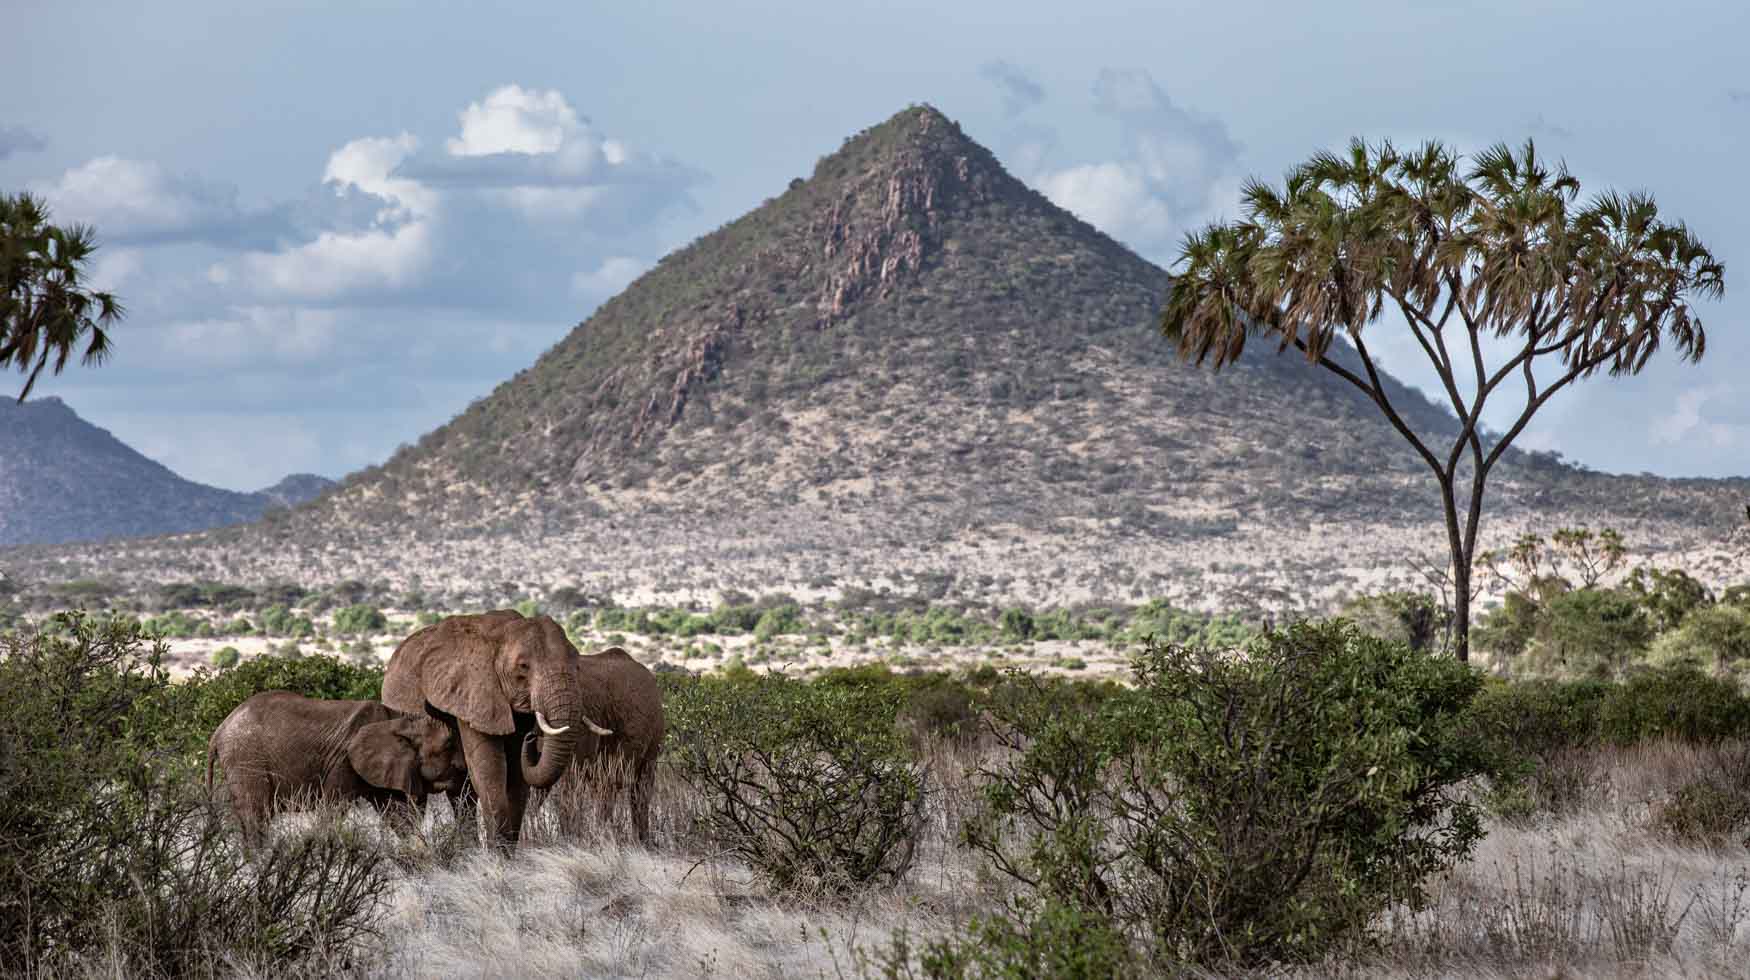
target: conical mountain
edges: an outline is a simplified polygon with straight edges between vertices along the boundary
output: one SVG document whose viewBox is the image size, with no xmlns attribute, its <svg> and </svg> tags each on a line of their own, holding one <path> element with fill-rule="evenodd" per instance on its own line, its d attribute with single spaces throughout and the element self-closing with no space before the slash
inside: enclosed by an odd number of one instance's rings
<svg viewBox="0 0 1750 980">
<path fill-rule="evenodd" d="M 670 500 L 703 479 L 696 505 L 745 508 L 880 480 L 955 476 L 975 495 L 1005 494 L 1039 513 L 1056 513 L 1058 491 L 1084 500 L 1092 476 L 1114 490 L 1167 478 L 1146 468 L 1185 452 L 1244 468 L 1221 438 L 1248 443 L 1243 455 L 1330 454 L 1334 467 L 1387 429 L 1353 391 L 1291 360 L 1260 355 L 1221 379 L 1178 364 L 1153 325 L 1170 283 L 1167 274 L 1026 186 L 940 112 L 914 106 L 856 136 L 777 198 L 662 260 L 527 369 L 380 469 L 360 474 L 359 487 L 391 486 L 427 497 L 432 476 L 447 482 L 458 520 L 473 514 L 502 520 L 505 506 L 562 512 L 584 499 L 643 489 Z M 1412 414 L 1429 426 L 1450 424 L 1416 394 L 1404 393 Z M 1185 430 L 1214 424 L 1216 440 Z M 370 493 L 371 500 L 388 505 L 398 494 Z M 1325 416 L 1306 432 L 1307 414 Z"/>
<path fill-rule="evenodd" d="M 1255 350 L 1219 375 L 1181 363 L 1155 328 L 1170 276 L 1025 185 L 935 108 L 916 105 L 855 136 L 762 206 L 666 257 L 524 370 L 444 426 L 315 502 L 241 532 L 213 532 L 176 546 L 178 560 L 213 577 L 419 580 L 428 588 L 535 592 L 563 583 L 647 594 L 898 583 L 929 573 L 985 597 L 1166 596 L 1197 606 L 1324 604 L 1343 592 L 1414 577 L 1405 556 L 1444 553 L 1433 482 L 1372 404 L 1338 378 L 1273 349 Z M 1677 547 L 1716 533 L 1739 506 L 1724 483 L 1601 476 L 1517 454 L 1491 484 L 1493 533 L 1590 518 Z M 1400 384 L 1392 400 L 1420 429 L 1451 429 L 1452 417 Z M 157 555 L 144 547 L 90 559 L 110 570 Z"/>
</svg>

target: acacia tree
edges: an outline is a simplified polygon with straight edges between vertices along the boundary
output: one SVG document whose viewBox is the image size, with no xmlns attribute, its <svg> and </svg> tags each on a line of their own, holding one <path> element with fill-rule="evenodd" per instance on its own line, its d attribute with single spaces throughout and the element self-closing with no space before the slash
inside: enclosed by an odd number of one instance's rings
<svg viewBox="0 0 1750 980">
<path fill-rule="evenodd" d="M 59 375 L 76 347 L 84 341 L 83 363 L 99 364 L 110 352 L 108 329 L 122 318 L 125 310 L 111 293 L 87 290 L 81 283 L 83 267 L 97 247 L 91 227 L 76 224 L 64 227 L 49 224 L 47 207 L 34 196 L 0 194 L 0 370 L 12 364 L 28 376 L 17 400 L 23 402 L 46 366 Z"/>
<path fill-rule="evenodd" d="M 1243 188 L 1244 218 L 1188 234 L 1160 324 L 1183 358 L 1219 368 L 1239 358 L 1249 335 L 1258 334 L 1292 348 L 1361 389 L 1432 470 L 1440 487 L 1452 563 L 1457 657 L 1468 660 L 1472 568 L 1487 476 L 1536 412 L 1565 386 L 1602 370 L 1612 376 L 1637 373 L 1667 342 L 1692 363 L 1705 353 L 1705 335 L 1690 300 L 1723 295 L 1723 266 L 1683 224 L 1661 220 L 1652 196 L 1607 192 L 1581 203 L 1579 182 L 1562 166 L 1546 167 L 1529 139 L 1518 153 L 1498 144 L 1470 161 L 1437 142 L 1409 152 L 1355 140 L 1346 154 L 1322 153 L 1292 170 L 1280 188 L 1252 179 Z M 1459 426 L 1448 447 L 1411 429 L 1389 398 L 1363 333 L 1388 308 L 1400 316 L 1438 374 Z M 1499 436 L 1483 432 L 1481 412 L 1504 387 L 1524 394 L 1520 413 Z M 1358 371 L 1332 359 L 1331 347 L 1340 331 L 1360 355 Z"/>
</svg>

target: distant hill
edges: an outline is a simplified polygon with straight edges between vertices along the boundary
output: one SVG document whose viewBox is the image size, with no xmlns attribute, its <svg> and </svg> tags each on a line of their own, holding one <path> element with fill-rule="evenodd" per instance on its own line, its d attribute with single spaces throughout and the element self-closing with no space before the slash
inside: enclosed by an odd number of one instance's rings
<svg viewBox="0 0 1750 980">
<path fill-rule="evenodd" d="M 186 532 L 256 520 L 271 506 L 287 507 L 306 502 L 334 484 L 332 480 L 309 474 L 293 475 L 257 493 L 239 493 L 189 481 L 131 448 L 106 431 L 83 420 L 59 398 L 47 397 L 20 404 L 0 398 L 0 545 L 56 543 Z"/>
<path fill-rule="evenodd" d="M 1347 593 L 1414 579 L 1406 558 L 1445 553 L 1432 479 L 1372 404 L 1337 377 L 1262 343 L 1220 375 L 1179 362 L 1155 326 L 1171 277 L 1007 173 L 995 157 L 934 108 L 916 105 L 855 136 L 758 208 L 666 257 L 525 369 L 441 427 L 310 504 L 254 524 L 170 542 L 15 556 L 27 565 L 146 576 L 169 564 L 214 578 L 371 578 L 481 594 L 536 593 L 563 583 L 646 594 L 913 586 L 919 575 L 969 597 L 1167 596 L 1200 607 L 1320 607 Z M 1740 517 L 1749 482 L 1605 476 L 1562 464 L 1553 456 L 1512 453 L 1490 484 L 1488 536 L 1582 521 L 1619 527 L 1637 547 L 1670 551 L 1714 542 Z M 1452 431 L 1453 417 L 1413 389 L 1389 382 L 1391 399 L 1418 429 Z"/>
</svg>

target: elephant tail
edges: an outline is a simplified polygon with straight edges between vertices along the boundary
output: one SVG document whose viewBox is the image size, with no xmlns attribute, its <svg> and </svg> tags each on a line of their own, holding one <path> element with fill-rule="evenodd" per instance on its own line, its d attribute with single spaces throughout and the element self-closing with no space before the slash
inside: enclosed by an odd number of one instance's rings
<svg viewBox="0 0 1750 980">
<path fill-rule="evenodd" d="M 210 740 L 206 758 L 205 785 L 209 796 L 211 796 L 213 787 L 214 765 L 216 753 L 214 745 Z"/>
</svg>

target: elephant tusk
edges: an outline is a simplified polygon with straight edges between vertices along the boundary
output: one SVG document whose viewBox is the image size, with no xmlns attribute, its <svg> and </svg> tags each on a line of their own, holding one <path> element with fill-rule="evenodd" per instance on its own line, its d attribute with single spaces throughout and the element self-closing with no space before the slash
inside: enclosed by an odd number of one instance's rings
<svg viewBox="0 0 1750 980">
<path fill-rule="evenodd" d="M 566 726 L 555 728 L 549 725 L 544 717 L 540 712 L 536 712 L 536 718 L 537 724 L 542 732 L 547 735 L 554 736 L 561 734 L 569 730 L 570 726 Z"/>
<path fill-rule="evenodd" d="M 613 730 L 601 727 L 585 718 L 585 725 L 595 734 L 599 736 L 604 736 L 613 735 Z"/>
</svg>

